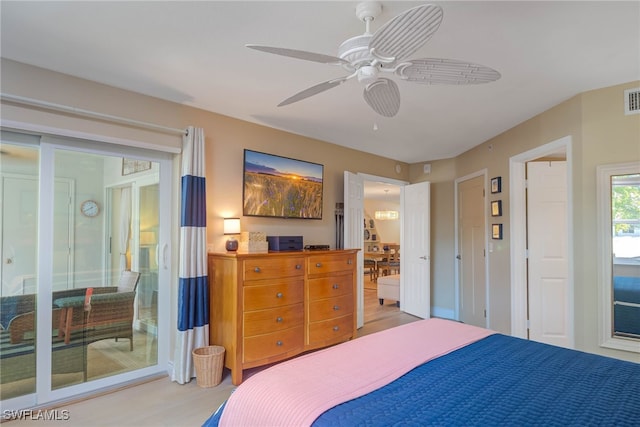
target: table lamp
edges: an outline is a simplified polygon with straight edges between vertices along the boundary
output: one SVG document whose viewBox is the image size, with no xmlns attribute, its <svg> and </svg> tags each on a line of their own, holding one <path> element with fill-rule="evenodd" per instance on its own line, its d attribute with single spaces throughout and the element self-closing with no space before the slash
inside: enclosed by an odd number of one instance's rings
<svg viewBox="0 0 640 427">
<path fill-rule="evenodd" d="M 225 247 L 227 251 L 236 251 L 238 248 L 238 242 L 234 236 L 240 233 L 240 218 L 224 218 L 223 223 L 223 229 L 224 235 L 230 236 L 226 243 Z"/>
</svg>

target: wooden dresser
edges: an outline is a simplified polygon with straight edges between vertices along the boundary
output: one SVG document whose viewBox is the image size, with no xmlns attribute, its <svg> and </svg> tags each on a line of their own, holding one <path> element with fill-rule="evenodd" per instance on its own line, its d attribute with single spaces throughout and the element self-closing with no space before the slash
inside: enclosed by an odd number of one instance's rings
<svg viewBox="0 0 640 427">
<path fill-rule="evenodd" d="M 208 260 L 210 287 L 210 344 L 225 346 L 225 366 L 231 370 L 233 385 L 241 384 L 243 370 L 283 360 L 307 351 L 327 346 L 351 339 L 356 335 L 356 250 L 334 250 L 330 251 L 302 251 L 261 253 L 209 253 Z"/>
</svg>

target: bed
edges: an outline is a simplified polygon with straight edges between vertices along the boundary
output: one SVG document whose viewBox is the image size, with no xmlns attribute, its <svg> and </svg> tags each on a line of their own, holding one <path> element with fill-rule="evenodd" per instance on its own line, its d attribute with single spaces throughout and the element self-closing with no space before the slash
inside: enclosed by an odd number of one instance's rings
<svg viewBox="0 0 640 427">
<path fill-rule="evenodd" d="M 248 378 L 203 425 L 207 426 L 312 425 L 316 426 L 461 425 L 596 425 L 637 426 L 640 420 L 640 364 L 600 356 L 515 338 L 461 323 L 438 319 L 430 319 L 411 323 L 354 340 L 273 366 Z"/>
</svg>

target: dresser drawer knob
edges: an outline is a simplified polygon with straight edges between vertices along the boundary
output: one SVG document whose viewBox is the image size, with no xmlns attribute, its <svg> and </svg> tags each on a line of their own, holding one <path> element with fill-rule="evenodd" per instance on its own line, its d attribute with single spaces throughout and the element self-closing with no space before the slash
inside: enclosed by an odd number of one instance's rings
<svg viewBox="0 0 640 427">
<path fill-rule="evenodd" d="M 298 271 L 299 270 L 302 268 L 302 265 L 298 264 L 297 263 L 295 267 Z"/>
<path fill-rule="evenodd" d="M 279 316 L 279 317 L 276 318 L 276 322 L 280 323 L 283 322 L 283 318 Z"/>
<path fill-rule="evenodd" d="M 334 305 L 333 308 L 334 311 L 336 311 L 340 310 L 340 307 L 338 305 Z"/>
<path fill-rule="evenodd" d="M 278 292 L 276 295 L 277 298 L 281 298 L 283 297 L 283 293 L 282 292 Z"/>
<path fill-rule="evenodd" d="M 261 270 L 259 267 L 255 267 L 254 270 L 254 272 L 258 273 L 262 271 Z"/>
<path fill-rule="evenodd" d="M 339 329 L 339 326 L 334 326 L 333 329 L 333 331 L 339 331 L 340 327 Z"/>
<path fill-rule="evenodd" d="M 316 267 L 320 268 L 321 266 L 322 268 L 322 264 L 320 263 L 316 263 Z"/>
<path fill-rule="evenodd" d="M 353 264 L 353 260 L 352 259 L 348 259 L 347 262 L 348 266 L 349 265 Z"/>
<path fill-rule="evenodd" d="M 277 347 L 278 346 L 282 346 L 283 344 L 283 342 L 279 340 L 276 342 Z"/>
<path fill-rule="evenodd" d="M 333 284 L 332 288 L 335 289 L 339 289 L 339 284 Z"/>
</svg>

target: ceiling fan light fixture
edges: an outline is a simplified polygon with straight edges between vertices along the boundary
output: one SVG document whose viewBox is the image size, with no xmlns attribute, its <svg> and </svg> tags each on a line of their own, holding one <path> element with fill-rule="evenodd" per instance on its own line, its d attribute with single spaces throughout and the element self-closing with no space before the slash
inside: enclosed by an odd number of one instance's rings
<svg viewBox="0 0 640 427">
<path fill-rule="evenodd" d="M 363 66 L 358 69 L 357 76 L 359 82 L 368 85 L 376 81 L 378 77 L 378 70 L 376 66 L 366 65 L 368 66 Z"/>
<path fill-rule="evenodd" d="M 399 212 L 397 211 L 388 210 L 386 211 L 375 211 L 374 216 L 376 220 L 395 220 L 399 219 Z"/>
</svg>

